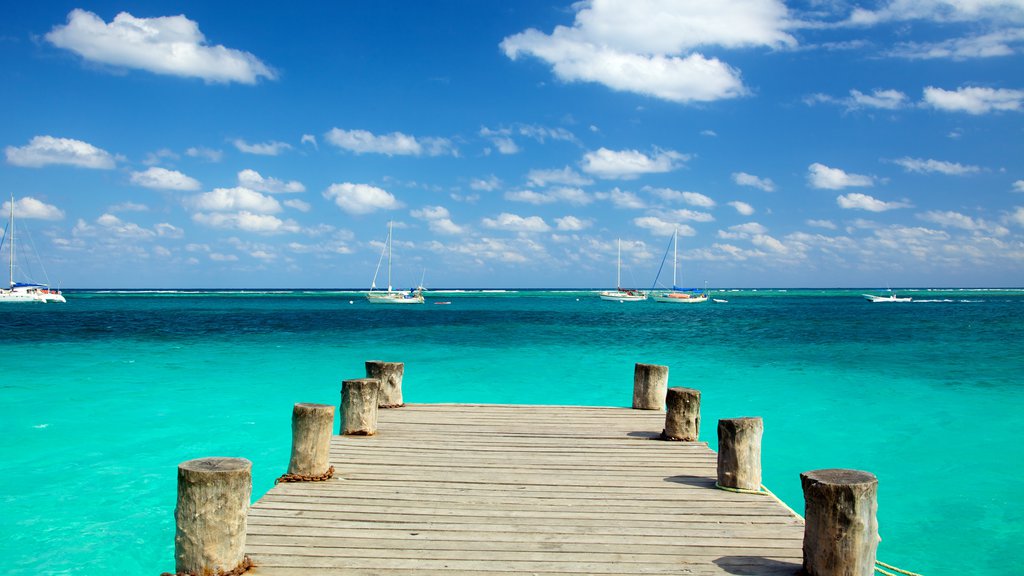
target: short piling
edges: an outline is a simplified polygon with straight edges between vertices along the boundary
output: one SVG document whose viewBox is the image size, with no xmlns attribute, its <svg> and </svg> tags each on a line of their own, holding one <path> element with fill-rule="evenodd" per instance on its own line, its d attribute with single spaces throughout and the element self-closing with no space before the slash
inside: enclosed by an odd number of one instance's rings
<svg viewBox="0 0 1024 576">
<path fill-rule="evenodd" d="M 719 444 L 717 474 L 719 487 L 756 491 L 760 490 L 762 477 L 761 470 L 761 442 L 763 434 L 763 420 L 759 417 L 742 417 L 744 418 L 720 419 L 718 425 L 718 440 Z"/>
<path fill-rule="evenodd" d="M 328 475 L 331 468 L 329 451 L 335 412 L 335 407 L 331 405 L 304 403 L 298 403 L 294 405 L 292 419 L 292 447 L 291 456 L 286 476 L 290 479 L 318 479 Z"/>
<path fill-rule="evenodd" d="M 398 408 L 404 406 L 402 394 L 402 384 L 404 373 L 404 363 L 398 362 L 372 361 L 365 361 L 366 377 L 379 379 L 381 383 L 378 408 Z"/>
<path fill-rule="evenodd" d="M 186 461 L 178 465 L 178 489 L 176 510 L 175 561 L 177 574 L 196 574 L 241 573 L 250 563 L 244 554 L 248 512 L 252 487 L 251 462 L 243 458 L 222 458 L 214 457 Z"/>
<path fill-rule="evenodd" d="M 376 434 L 380 384 L 380 380 L 373 378 L 362 378 L 343 381 L 341 398 L 341 435 L 360 435 L 371 436 Z"/>
<path fill-rule="evenodd" d="M 669 371 L 669 366 L 649 364 L 636 363 L 634 373 L 633 408 L 647 410 L 663 410 L 665 406 Z"/>
<path fill-rule="evenodd" d="M 803 565 L 805 573 L 811 576 L 870 576 L 874 573 L 878 540 L 877 509 L 877 478 L 869 472 L 844 469 L 824 469 L 805 472 L 800 475 L 805 501 L 805 527 L 803 543 Z"/>
<path fill-rule="evenodd" d="M 667 389 L 666 404 L 666 416 L 665 427 L 662 434 L 662 439 L 677 441 L 697 441 L 699 436 L 700 420 L 700 399 L 701 395 L 699 390 L 681 387 L 673 387 Z"/>
</svg>

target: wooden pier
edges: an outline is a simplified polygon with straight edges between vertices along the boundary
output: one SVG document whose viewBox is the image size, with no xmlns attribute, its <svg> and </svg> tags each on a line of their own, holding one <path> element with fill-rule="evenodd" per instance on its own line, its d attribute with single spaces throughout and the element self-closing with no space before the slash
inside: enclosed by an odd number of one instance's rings
<svg viewBox="0 0 1024 576">
<path fill-rule="evenodd" d="M 702 442 L 657 441 L 665 424 L 665 412 L 622 408 L 439 404 L 380 410 L 376 436 L 332 436 L 331 461 L 337 472 L 328 482 L 280 483 L 249 509 L 245 551 L 257 565 L 252 574 L 271 576 L 338 574 L 354 575 L 503 574 L 663 574 L 795 575 L 801 568 L 803 521 L 770 495 L 728 492 L 716 488 L 716 455 Z"/>
</svg>

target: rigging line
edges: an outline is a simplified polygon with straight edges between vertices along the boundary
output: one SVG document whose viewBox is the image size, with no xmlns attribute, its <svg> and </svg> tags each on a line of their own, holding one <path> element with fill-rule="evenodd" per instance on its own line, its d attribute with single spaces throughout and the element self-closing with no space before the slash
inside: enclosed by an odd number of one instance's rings
<svg viewBox="0 0 1024 576">
<path fill-rule="evenodd" d="M 657 274 L 651 289 L 653 290 L 656 288 L 659 278 L 660 280 L 660 275 L 664 267 L 665 261 L 667 260 L 668 248 L 667 247 Z M 672 239 L 669 240 L 669 246 L 671 246 Z"/>
</svg>

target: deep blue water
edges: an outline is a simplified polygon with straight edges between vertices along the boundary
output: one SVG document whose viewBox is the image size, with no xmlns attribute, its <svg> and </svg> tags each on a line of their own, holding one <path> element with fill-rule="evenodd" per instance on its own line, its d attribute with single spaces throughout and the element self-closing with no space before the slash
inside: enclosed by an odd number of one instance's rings
<svg viewBox="0 0 1024 576">
<path fill-rule="evenodd" d="M 356 294 L 307 291 L 239 292 L 67 292 L 68 304 L 1 306 L 3 377 L 0 381 L 0 507 L 0 557 L 7 574 L 150 574 L 172 569 L 176 465 L 203 456 L 243 456 L 254 462 L 254 498 L 263 494 L 288 464 L 291 406 L 296 402 L 338 403 L 341 380 L 361 376 L 365 359 L 404 361 L 406 402 L 480 402 L 629 406 L 635 362 L 668 364 L 671 384 L 702 390 L 702 438 L 713 445 L 717 418 L 761 415 L 764 419 L 763 467 L 765 484 L 799 512 L 803 510 L 799 472 L 834 467 L 865 469 L 879 476 L 880 559 L 925 574 L 1000 574 L 1024 565 L 1024 503 L 1015 482 L 1024 472 L 1020 427 L 1024 396 L 1024 290 L 909 291 L 914 303 L 870 304 L 854 290 L 746 290 L 714 294 L 729 302 L 692 305 L 602 302 L 591 292 L 432 293 L 423 307 L 372 307 Z"/>
</svg>

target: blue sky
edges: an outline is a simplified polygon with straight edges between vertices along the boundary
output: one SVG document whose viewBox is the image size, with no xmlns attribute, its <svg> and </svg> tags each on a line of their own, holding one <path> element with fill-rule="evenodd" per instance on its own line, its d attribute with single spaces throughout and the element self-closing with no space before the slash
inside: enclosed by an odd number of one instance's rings
<svg viewBox="0 0 1024 576">
<path fill-rule="evenodd" d="M 740 287 L 1022 286 L 1024 278 L 1024 0 L 902 0 L 877 2 L 741 0 L 720 3 L 703 0 L 552 2 L 438 2 L 228 2 L 7 2 L 0 24 L 1 193 L 17 197 L 18 231 L 26 230 L 50 283 L 70 287 L 251 287 L 368 288 L 390 220 L 395 226 L 394 284 L 439 287 L 608 287 L 615 282 L 616 240 L 622 238 L 623 285 L 650 287 L 674 228 L 680 230 L 682 284 Z"/>
</svg>

